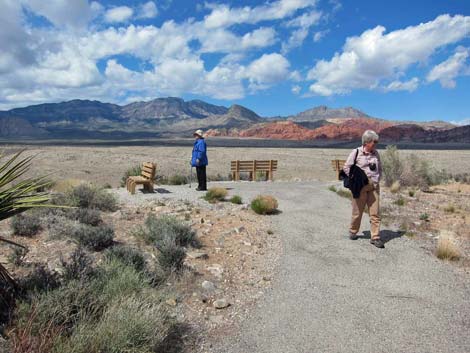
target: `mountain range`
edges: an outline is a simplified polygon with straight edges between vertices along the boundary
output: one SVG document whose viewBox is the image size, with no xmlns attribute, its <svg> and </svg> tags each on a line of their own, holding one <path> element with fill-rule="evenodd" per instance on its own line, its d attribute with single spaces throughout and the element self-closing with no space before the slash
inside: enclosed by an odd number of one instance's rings
<svg viewBox="0 0 470 353">
<path fill-rule="evenodd" d="M 404 141 L 413 142 L 443 142 L 470 143 L 470 126 L 458 126 L 442 121 L 425 122 L 399 121 L 391 121 L 372 117 L 352 107 L 334 109 L 324 106 L 315 107 L 291 116 L 264 118 L 239 104 L 228 107 L 215 105 L 199 100 L 184 101 L 180 98 L 170 97 L 155 99 L 148 102 L 136 102 L 125 105 L 120 105 L 87 100 L 73 100 L 65 102 L 34 105 L 0 112 L 0 137 L 4 139 L 32 138 L 36 139 L 67 138 L 145 138 L 168 137 L 190 137 L 194 130 L 201 128 L 207 131 L 207 136 L 220 136 L 238 138 L 251 138 L 305 140 L 324 140 L 347 141 L 359 139 L 364 130 L 372 129 L 380 133 L 381 140 L 392 142 Z"/>
</svg>

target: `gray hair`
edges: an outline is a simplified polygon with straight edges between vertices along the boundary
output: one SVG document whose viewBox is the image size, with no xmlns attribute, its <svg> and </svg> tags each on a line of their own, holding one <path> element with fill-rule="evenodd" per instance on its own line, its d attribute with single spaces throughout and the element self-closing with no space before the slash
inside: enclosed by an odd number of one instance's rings
<svg viewBox="0 0 470 353">
<path fill-rule="evenodd" d="M 362 136 L 362 143 L 363 145 L 369 143 L 373 141 L 377 141 L 379 140 L 379 136 L 375 131 L 371 130 L 366 130 Z"/>
</svg>

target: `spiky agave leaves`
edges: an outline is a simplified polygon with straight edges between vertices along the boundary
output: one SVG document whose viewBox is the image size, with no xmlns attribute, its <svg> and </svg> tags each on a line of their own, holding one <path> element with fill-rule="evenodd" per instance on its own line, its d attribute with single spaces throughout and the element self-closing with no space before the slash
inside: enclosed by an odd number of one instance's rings
<svg viewBox="0 0 470 353">
<path fill-rule="evenodd" d="M 26 177 L 30 167 L 33 156 L 21 158 L 22 150 L 2 164 L 0 164 L 0 221 L 4 220 L 33 207 L 45 206 L 49 198 L 48 193 L 43 191 L 39 191 L 50 185 L 50 181 L 46 181 L 46 177 Z M 14 282 L 6 269 L 0 264 L 0 284 L 7 284 L 12 285 Z M 12 243 L 12 242 L 0 237 L 0 241 Z"/>
</svg>

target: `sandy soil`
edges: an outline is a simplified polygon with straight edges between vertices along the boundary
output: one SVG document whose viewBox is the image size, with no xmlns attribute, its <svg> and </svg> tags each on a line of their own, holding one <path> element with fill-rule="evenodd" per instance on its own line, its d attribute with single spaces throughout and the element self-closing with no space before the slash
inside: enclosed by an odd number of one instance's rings
<svg viewBox="0 0 470 353">
<path fill-rule="evenodd" d="M 126 170 L 145 161 L 152 161 L 158 164 L 157 174 L 168 176 L 175 174 L 189 175 L 190 171 L 189 162 L 191 151 L 191 147 L 93 147 L 27 146 L 27 153 L 36 155 L 32 170 L 34 174 L 52 174 L 54 179 L 77 179 L 91 181 L 101 185 L 109 183 L 113 186 L 119 185 L 120 179 Z M 335 174 L 330 165 L 330 159 L 345 159 L 350 151 L 349 149 L 274 148 L 238 148 L 210 147 L 210 139 L 208 145 L 209 165 L 207 171 L 209 176 L 220 175 L 227 178 L 230 169 L 229 164 L 231 160 L 275 159 L 279 161 L 279 169 L 275 175 L 275 180 L 289 181 L 298 180 L 314 180 L 327 181 L 335 179 Z M 445 169 L 451 173 L 461 173 L 470 171 L 470 150 L 449 151 L 403 150 L 404 155 L 414 153 L 429 161 L 439 169 Z M 12 154 L 25 146 L 0 147 L 4 154 Z"/>
</svg>

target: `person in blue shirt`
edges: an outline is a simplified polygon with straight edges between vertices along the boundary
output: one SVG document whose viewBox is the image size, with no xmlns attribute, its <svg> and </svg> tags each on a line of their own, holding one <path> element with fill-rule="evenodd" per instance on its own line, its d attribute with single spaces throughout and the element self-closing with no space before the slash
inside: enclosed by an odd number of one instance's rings
<svg viewBox="0 0 470 353">
<path fill-rule="evenodd" d="M 199 129 L 200 130 L 195 131 L 193 135 L 195 138 L 194 146 L 192 152 L 191 166 L 196 168 L 198 183 L 197 191 L 206 191 L 207 187 L 206 166 L 208 165 L 207 148 L 205 140 L 203 136 L 203 131 Z"/>
</svg>

